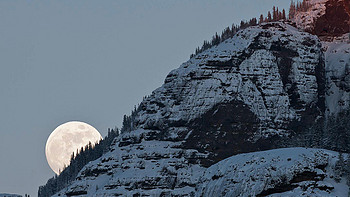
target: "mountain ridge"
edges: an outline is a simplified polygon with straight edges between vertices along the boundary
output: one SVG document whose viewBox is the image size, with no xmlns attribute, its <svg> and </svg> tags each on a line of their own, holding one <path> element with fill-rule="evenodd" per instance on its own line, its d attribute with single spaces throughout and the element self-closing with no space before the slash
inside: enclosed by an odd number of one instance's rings
<svg viewBox="0 0 350 197">
<path fill-rule="evenodd" d="M 323 115 L 325 109 L 324 92 L 319 91 L 316 74 L 324 77 L 324 71 L 315 67 L 325 68 L 321 43 L 317 37 L 300 31 L 284 22 L 274 22 L 248 28 L 240 32 L 233 38 L 192 58 L 178 69 L 171 71 L 165 80 L 165 84 L 156 90 L 141 103 L 135 115 L 134 124 L 130 127 L 137 131 L 127 132 L 116 139 L 111 151 L 98 160 L 87 165 L 79 174 L 76 181 L 68 188 L 61 191 L 61 195 L 73 196 L 85 193 L 93 193 L 97 195 L 130 195 L 144 194 L 160 196 L 165 195 L 186 196 L 190 194 L 195 194 L 200 190 L 194 186 L 199 182 L 199 177 L 193 175 L 194 171 L 203 171 L 207 167 L 218 164 L 222 160 L 236 154 L 271 149 L 281 136 L 287 136 L 294 132 L 298 132 L 298 127 L 288 127 L 288 123 L 294 124 L 299 121 L 299 125 L 303 126 L 307 123 L 314 122 L 317 117 Z M 259 132 L 259 127 L 265 130 L 268 120 L 272 121 L 271 125 L 281 127 L 280 133 L 271 128 L 272 132 Z M 290 62 L 292 73 L 283 71 L 277 64 L 279 57 L 282 62 Z M 287 60 L 283 60 L 283 54 L 279 54 L 284 50 L 288 51 Z M 267 102 L 270 98 L 270 114 L 275 118 L 269 118 Z M 318 81 L 323 90 L 325 81 Z M 293 86 L 289 80 L 301 83 Z M 251 121 L 259 118 L 252 127 Z M 265 109 L 265 114 L 258 111 Z M 282 117 L 279 122 L 278 114 Z M 94 182 L 99 183 L 97 187 Z"/>
</svg>

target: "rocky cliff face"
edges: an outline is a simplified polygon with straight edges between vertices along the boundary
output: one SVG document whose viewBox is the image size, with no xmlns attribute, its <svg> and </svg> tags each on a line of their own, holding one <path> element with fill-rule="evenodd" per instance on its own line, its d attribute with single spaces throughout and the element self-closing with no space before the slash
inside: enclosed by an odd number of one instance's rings
<svg viewBox="0 0 350 197">
<path fill-rule="evenodd" d="M 288 135 L 291 131 L 298 132 L 300 124 L 304 127 L 323 114 L 325 108 L 324 101 L 324 59 L 320 43 L 317 37 L 297 30 L 293 27 L 283 23 L 269 23 L 241 31 L 233 38 L 192 58 L 178 69 L 174 70 L 166 77 L 164 85 L 141 103 L 140 110 L 134 122 L 134 128 L 151 129 L 160 131 L 162 140 L 182 141 L 182 148 L 192 148 L 209 154 L 209 159 L 201 162 L 205 165 L 209 165 L 237 153 L 267 149 L 272 147 L 271 139 L 278 136 Z"/>
<path fill-rule="evenodd" d="M 342 111 L 346 109 L 350 106 L 350 45 L 349 34 L 344 34 L 343 36 L 334 38 L 332 42 L 327 41 L 323 42 L 323 47 L 325 52 L 326 68 L 325 66 L 326 74 L 326 79 L 327 83 L 326 92 L 326 107 L 327 105 L 326 115 L 335 115 Z"/>
<path fill-rule="evenodd" d="M 341 36 L 344 34 L 349 32 L 350 28 L 350 0 L 311 0 L 309 1 L 312 5 L 308 12 L 301 12 L 296 15 L 294 19 L 299 27 L 306 31 L 319 36 L 320 38 L 327 39 L 337 36 Z"/>
<path fill-rule="evenodd" d="M 326 87 L 325 91 L 326 105 L 326 116 L 337 114 L 350 106 L 350 91 L 349 87 L 350 82 L 349 78 L 350 50 L 349 32 L 350 32 L 350 0 L 310 0 L 311 6 L 307 12 L 298 12 L 293 20 L 298 28 L 302 30 L 318 36 L 322 40 L 323 50 L 325 54 Z"/>
</svg>

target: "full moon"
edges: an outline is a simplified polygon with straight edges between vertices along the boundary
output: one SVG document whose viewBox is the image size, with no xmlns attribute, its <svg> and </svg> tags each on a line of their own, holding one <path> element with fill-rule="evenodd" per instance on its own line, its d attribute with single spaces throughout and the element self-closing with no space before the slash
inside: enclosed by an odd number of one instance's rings
<svg viewBox="0 0 350 197">
<path fill-rule="evenodd" d="M 53 171 L 57 174 L 59 174 L 60 170 L 63 170 L 64 166 L 68 166 L 70 163 L 71 156 L 74 151 L 75 153 L 77 149 L 79 150 L 84 147 L 90 142 L 95 145 L 102 137 L 98 131 L 93 127 L 87 123 L 76 121 L 72 121 L 63 124 L 57 127 L 50 135 L 47 141 L 45 151 L 47 160 L 49 165 Z"/>
</svg>

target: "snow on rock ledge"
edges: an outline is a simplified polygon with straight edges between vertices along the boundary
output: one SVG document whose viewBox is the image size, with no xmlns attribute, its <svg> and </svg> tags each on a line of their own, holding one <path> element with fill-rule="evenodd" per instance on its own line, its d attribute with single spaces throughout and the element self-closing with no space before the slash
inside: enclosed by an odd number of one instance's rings
<svg viewBox="0 0 350 197">
<path fill-rule="evenodd" d="M 233 196 L 301 196 L 346 196 L 348 189 L 343 179 L 339 184 L 333 180 L 334 173 L 333 169 L 339 153 L 320 149 L 292 148 L 271 150 L 267 151 L 236 155 L 226 159 L 208 168 L 204 168 L 196 164 L 189 163 L 189 158 L 198 155 L 196 151 L 190 150 L 186 151 L 176 148 L 173 142 L 144 141 L 137 144 L 119 147 L 118 143 L 114 145 L 115 149 L 93 162 L 84 167 L 77 179 L 72 185 L 56 194 L 55 197 L 60 196 L 131 196 Z"/>
<path fill-rule="evenodd" d="M 338 153 L 319 149 L 291 148 L 286 149 L 281 149 L 237 155 L 224 160 L 208 168 L 201 179 L 196 196 L 219 196 L 223 197 L 236 196 L 327 196 L 347 196 L 348 188 L 344 182 L 337 183 L 330 177 L 333 177 L 333 169 Z"/>
<path fill-rule="evenodd" d="M 77 176 L 76 180 L 66 189 L 64 189 L 54 196 L 77 196 L 81 195 L 96 196 L 139 196 L 142 194 L 152 196 L 167 196 L 171 195 L 178 196 L 186 196 L 195 192 L 195 186 L 204 168 L 193 162 L 200 157 L 207 157 L 195 150 L 184 150 L 179 148 L 179 143 L 167 141 L 161 141 L 153 140 L 154 136 L 160 134 L 156 131 L 147 131 L 140 129 L 123 135 L 117 138 L 111 150 L 98 159 L 86 165 Z"/>
</svg>

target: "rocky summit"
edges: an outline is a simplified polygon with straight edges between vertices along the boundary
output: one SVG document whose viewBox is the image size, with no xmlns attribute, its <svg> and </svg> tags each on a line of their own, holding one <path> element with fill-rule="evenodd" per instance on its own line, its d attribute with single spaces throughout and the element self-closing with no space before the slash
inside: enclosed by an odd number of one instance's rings
<svg viewBox="0 0 350 197">
<path fill-rule="evenodd" d="M 209 154 L 209 158 L 199 163 L 208 166 L 234 154 L 273 148 L 272 139 L 279 136 L 287 135 L 292 131 L 297 131 L 323 114 L 325 106 L 324 99 L 325 75 L 324 68 L 324 58 L 320 41 L 316 36 L 299 31 L 288 24 L 278 22 L 276 23 L 268 23 L 245 29 L 232 38 L 194 57 L 177 69 L 172 71 L 166 78 L 164 85 L 156 90 L 141 103 L 139 111 L 136 116 L 132 127 L 138 129 L 156 130 L 160 132 L 159 140 L 182 141 L 182 148 L 192 148 L 204 153 Z"/>
</svg>

